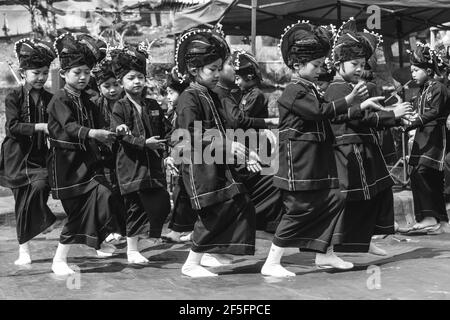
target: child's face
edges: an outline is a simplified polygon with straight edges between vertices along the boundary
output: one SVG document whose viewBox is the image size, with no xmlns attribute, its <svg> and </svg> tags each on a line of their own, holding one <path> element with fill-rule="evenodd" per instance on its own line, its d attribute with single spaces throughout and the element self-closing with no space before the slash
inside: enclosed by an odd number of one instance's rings
<svg viewBox="0 0 450 320">
<path fill-rule="evenodd" d="M 137 95 L 141 94 L 145 87 L 146 81 L 145 75 L 135 70 L 131 70 L 123 77 L 122 81 L 122 85 L 125 91 L 129 93 L 130 94 Z"/>
<path fill-rule="evenodd" d="M 119 99 L 122 91 L 122 88 L 116 78 L 112 77 L 105 81 L 105 82 L 101 83 L 99 87 L 101 95 L 108 99 L 108 100 L 112 100 L 115 101 Z"/>
<path fill-rule="evenodd" d="M 294 64 L 294 68 L 299 76 L 303 78 L 312 82 L 316 82 L 321 72 L 321 67 L 324 62 L 325 58 L 326 57 L 322 57 L 308 62 L 304 64 Z"/>
<path fill-rule="evenodd" d="M 168 102 L 172 105 L 176 104 L 177 101 L 179 96 L 179 93 L 175 90 L 169 87 L 167 89 L 167 98 Z"/>
<path fill-rule="evenodd" d="M 412 65 L 411 68 L 411 74 L 413 79 L 418 85 L 422 85 L 429 77 L 429 75 L 426 69 L 420 68 L 416 66 Z"/>
<path fill-rule="evenodd" d="M 223 67 L 221 71 L 220 72 L 220 79 L 223 83 L 231 85 L 235 82 L 235 71 L 233 66 L 231 62 L 231 58 L 228 58 L 223 65 Z"/>
<path fill-rule="evenodd" d="M 67 70 L 62 71 L 61 75 L 65 80 L 66 84 L 77 90 L 84 90 L 88 84 L 89 83 L 90 75 L 90 69 L 88 66 L 84 65 L 82 66 L 75 67 Z"/>
<path fill-rule="evenodd" d="M 361 75 L 364 69 L 366 62 L 365 58 L 360 58 L 356 59 L 343 62 L 340 63 L 339 68 L 339 73 L 344 80 L 348 82 L 356 84 L 361 79 Z"/>
<path fill-rule="evenodd" d="M 48 78 L 49 72 L 49 66 L 45 66 L 40 68 L 36 69 L 23 70 L 21 73 L 26 83 L 28 83 L 34 89 L 39 90 L 43 88 Z"/>
<path fill-rule="evenodd" d="M 194 71 L 195 81 L 200 84 L 212 90 L 217 84 L 219 80 L 220 72 L 222 69 L 222 59 L 217 59 L 217 60 L 200 68 L 198 68 Z"/>
<path fill-rule="evenodd" d="M 238 75 L 235 76 L 235 82 L 236 84 L 241 90 L 245 90 L 249 88 L 254 85 L 254 81 L 252 80 L 248 80 L 250 81 L 245 80 L 242 76 Z"/>
</svg>

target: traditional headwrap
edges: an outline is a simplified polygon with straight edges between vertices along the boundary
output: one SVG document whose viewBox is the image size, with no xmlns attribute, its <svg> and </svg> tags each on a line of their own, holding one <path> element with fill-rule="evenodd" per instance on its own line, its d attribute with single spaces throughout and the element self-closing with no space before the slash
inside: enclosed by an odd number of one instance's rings
<svg viewBox="0 0 450 320">
<path fill-rule="evenodd" d="M 90 69 L 94 66 L 96 62 L 101 61 L 105 56 L 106 43 L 103 40 L 94 38 L 88 34 L 74 35 L 69 33 L 65 33 L 57 38 L 54 43 L 54 47 L 60 60 L 61 69 L 68 69 L 84 65 L 87 65 Z"/>
<path fill-rule="evenodd" d="M 289 26 L 284 29 L 284 33 L 281 35 L 280 48 L 283 59 L 285 63 L 288 67 L 293 68 L 294 63 L 303 63 L 327 56 L 331 46 L 332 34 L 326 27 L 312 25 L 307 21 L 298 21 L 298 22 Z"/>
<path fill-rule="evenodd" d="M 232 53 L 231 57 L 231 61 L 235 70 L 236 74 L 246 77 L 251 80 L 256 78 L 260 80 L 262 79 L 261 71 L 258 63 L 253 55 L 243 50 L 237 50 Z"/>
<path fill-rule="evenodd" d="M 112 63 L 111 60 L 105 58 L 101 61 L 95 65 L 95 66 L 92 70 L 92 74 L 93 74 L 96 81 L 97 85 L 100 85 L 106 81 L 111 78 L 115 78 L 112 67 Z"/>
<path fill-rule="evenodd" d="M 219 26 L 214 29 L 208 28 L 194 28 L 187 31 L 180 36 L 175 54 L 175 59 L 177 72 L 180 74 L 180 78 L 186 79 L 189 67 L 201 67 L 213 62 L 219 58 L 223 60 L 229 55 L 230 51 L 229 47 L 225 40 L 225 37 Z"/>
<path fill-rule="evenodd" d="M 120 79 L 127 74 L 131 70 L 137 71 L 145 75 L 147 74 L 147 61 L 149 57 L 150 44 L 143 42 L 136 47 L 128 46 L 121 48 L 113 48 L 110 52 L 110 56 L 112 60 L 112 68 L 113 72 L 117 79 Z"/>
<path fill-rule="evenodd" d="M 331 54 L 331 58 L 334 63 L 339 62 L 343 62 L 355 59 L 362 58 L 369 60 L 375 52 L 376 49 L 382 41 L 381 35 L 365 30 L 362 32 L 357 32 L 356 27 L 356 23 L 353 17 L 352 17 L 340 27 L 334 40 L 334 43 Z"/>
<path fill-rule="evenodd" d="M 20 68 L 27 70 L 32 69 L 38 69 L 46 66 L 50 66 L 51 62 L 56 58 L 56 54 L 51 43 L 35 39 L 25 38 L 20 40 L 15 43 L 15 50 L 16 56 L 19 61 Z"/>
<path fill-rule="evenodd" d="M 415 51 L 407 50 L 410 55 L 410 61 L 411 65 L 414 65 L 420 68 L 426 69 L 429 68 L 435 72 L 439 74 L 443 71 L 444 67 L 444 62 L 440 54 L 431 48 L 429 44 L 424 44 L 420 42 L 417 42 Z"/>
<path fill-rule="evenodd" d="M 189 85 L 190 84 L 186 81 L 181 80 L 178 76 L 174 67 L 171 72 L 167 74 L 165 85 L 166 88 L 170 88 L 178 92 L 179 93 L 183 92 Z"/>
<path fill-rule="evenodd" d="M 442 75 L 443 75 L 450 72 L 450 58 L 448 50 L 443 43 L 440 43 L 435 46 L 435 51 L 437 52 L 438 60 L 438 67 L 441 74 Z"/>
</svg>

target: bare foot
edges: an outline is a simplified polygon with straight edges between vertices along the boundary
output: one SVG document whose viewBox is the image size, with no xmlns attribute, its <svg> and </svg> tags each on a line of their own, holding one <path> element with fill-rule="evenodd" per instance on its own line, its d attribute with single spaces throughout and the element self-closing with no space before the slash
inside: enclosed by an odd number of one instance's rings
<svg viewBox="0 0 450 320">
<path fill-rule="evenodd" d="M 196 264 L 187 264 L 185 263 L 182 267 L 181 273 L 185 275 L 193 278 L 208 277 L 215 277 L 219 275 L 209 271 L 205 268 L 200 265 Z"/>
<path fill-rule="evenodd" d="M 181 235 L 180 237 L 180 241 L 182 242 L 186 242 L 191 241 L 192 237 L 192 232 L 189 233 L 185 235 Z"/>
<path fill-rule="evenodd" d="M 73 274 L 75 273 L 68 265 L 66 262 L 62 261 L 54 261 L 52 265 L 52 271 L 57 275 L 63 276 Z"/>
<path fill-rule="evenodd" d="M 180 238 L 182 234 L 181 232 L 171 231 L 165 235 L 162 236 L 163 239 L 170 242 L 174 242 L 176 243 L 181 242 Z"/>
<path fill-rule="evenodd" d="M 25 253 L 20 253 L 19 258 L 16 260 L 14 262 L 15 265 L 19 266 L 31 264 L 31 258 L 29 254 Z"/>
<path fill-rule="evenodd" d="M 226 255 L 218 254 L 211 254 L 205 253 L 202 257 L 201 262 L 200 264 L 205 267 L 218 267 L 232 264 L 232 259 L 228 258 Z"/>
<path fill-rule="evenodd" d="M 148 264 L 149 262 L 149 260 L 142 255 L 137 251 L 130 251 L 132 252 L 127 252 L 127 258 L 129 263 L 134 264 Z"/>
<path fill-rule="evenodd" d="M 422 229 L 424 228 L 433 226 L 437 224 L 438 223 L 436 219 L 437 218 L 431 217 L 427 217 L 420 221 L 420 222 L 415 224 L 412 228 L 413 230 Z"/>
<path fill-rule="evenodd" d="M 378 247 L 373 243 L 371 241 L 369 248 L 368 253 L 375 255 L 383 256 L 387 256 L 387 252 L 384 250 Z"/>
<path fill-rule="evenodd" d="M 279 264 L 264 264 L 261 270 L 261 274 L 265 276 L 270 276 L 283 278 L 288 277 L 294 277 L 297 275 L 294 273 L 289 271 Z"/>
<path fill-rule="evenodd" d="M 105 257 L 111 257 L 114 253 L 116 249 L 117 248 L 113 245 L 105 242 L 101 244 L 101 248 L 98 250 L 96 250 L 98 257 L 104 258 Z"/>
<path fill-rule="evenodd" d="M 354 265 L 350 262 L 345 261 L 340 258 L 333 253 L 331 254 L 325 254 L 317 253 L 316 255 L 315 262 L 316 266 L 320 268 L 335 268 L 345 270 L 352 269 Z"/>
</svg>

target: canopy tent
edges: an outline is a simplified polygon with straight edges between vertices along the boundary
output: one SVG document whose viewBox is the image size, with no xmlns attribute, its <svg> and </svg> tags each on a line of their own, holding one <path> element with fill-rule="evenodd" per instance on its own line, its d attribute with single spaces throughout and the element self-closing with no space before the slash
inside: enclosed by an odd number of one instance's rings
<svg viewBox="0 0 450 320">
<path fill-rule="evenodd" d="M 261 35 L 267 35 L 278 37 L 286 26 L 299 20 L 306 19 L 313 23 L 320 24 L 339 23 L 351 17 L 355 17 L 358 27 L 366 27 L 366 22 L 371 13 L 367 13 L 367 6 L 376 5 L 381 8 L 381 29 L 376 31 L 381 33 L 388 42 L 393 42 L 410 34 L 434 26 L 444 29 L 450 28 L 442 24 L 450 20 L 450 0 L 400 0 L 394 1 L 384 0 L 317 0 L 313 1 L 303 0 L 287 0 L 283 1 L 263 0 L 256 0 L 256 34 Z M 251 31 L 251 22 L 252 0 L 238 0 L 226 14 L 222 21 L 225 33 L 236 35 L 249 35 Z"/>
<path fill-rule="evenodd" d="M 402 53 L 403 39 L 412 33 L 424 30 L 431 27 L 437 27 L 441 29 L 450 29 L 450 27 L 443 24 L 450 20 L 450 0 L 328 0 L 212 0 L 208 3 L 192 7 L 187 11 L 180 12 L 176 15 L 174 25 L 174 33 L 184 30 L 197 24 L 221 22 L 225 33 L 229 35 L 249 35 L 253 38 L 257 35 L 267 35 L 279 38 L 286 26 L 304 19 L 308 20 L 313 23 L 322 25 L 331 23 L 339 25 L 351 17 L 355 18 L 358 28 L 366 28 L 368 19 L 374 13 L 367 10 L 369 6 L 375 5 L 379 6 L 380 20 L 380 28 L 374 30 L 382 34 L 386 45 L 398 41 L 399 49 Z"/>
</svg>

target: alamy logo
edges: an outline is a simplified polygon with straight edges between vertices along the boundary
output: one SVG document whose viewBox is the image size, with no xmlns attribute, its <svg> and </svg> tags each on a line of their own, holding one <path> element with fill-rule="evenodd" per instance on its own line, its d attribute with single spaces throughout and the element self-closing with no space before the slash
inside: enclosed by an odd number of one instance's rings
<svg viewBox="0 0 450 320">
<path fill-rule="evenodd" d="M 260 174 L 265 175 L 272 175 L 276 173 L 279 167 L 278 146 L 278 139 L 279 137 L 277 129 L 270 130 L 264 129 L 257 130 L 253 129 L 244 130 L 240 129 L 235 130 L 227 128 L 225 134 L 216 128 L 204 129 L 201 121 L 195 121 L 192 129 L 176 129 L 172 134 L 171 141 L 176 144 L 172 149 L 171 156 L 174 160 L 175 164 L 192 164 L 196 165 L 227 164 L 234 164 L 243 165 L 256 159 L 261 165 L 262 169 Z M 237 156 L 237 149 L 245 149 L 245 155 Z"/>
<path fill-rule="evenodd" d="M 367 18 L 366 25 L 369 30 L 377 29 L 381 29 L 381 9 L 379 6 L 375 5 L 371 5 L 367 7 L 367 11 L 366 12 L 371 15 Z"/>
</svg>

